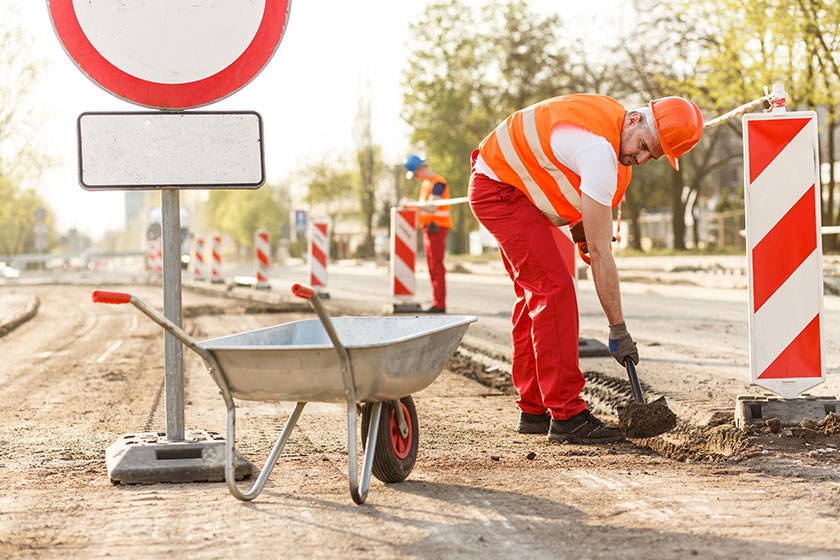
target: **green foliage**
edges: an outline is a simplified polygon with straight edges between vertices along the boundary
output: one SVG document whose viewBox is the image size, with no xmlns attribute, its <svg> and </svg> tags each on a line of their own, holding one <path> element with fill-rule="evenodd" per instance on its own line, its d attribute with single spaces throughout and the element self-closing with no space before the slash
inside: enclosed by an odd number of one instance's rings
<svg viewBox="0 0 840 560">
<path fill-rule="evenodd" d="M 278 239 L 282 224 L 289 222 L 289 208 L 281 190 L 267 185 L 257 190 L 211 190 L 204 210 L 206 223 L 213 224 L 214 231 L 231 236 L 238 248 L 252 249 L 254 245 L 254 234 L 257 229 L 262 228 L 269 230 L 273 240 Z"/>
<path fill-rule="evenodd" d="M 35 214 L 37 207 L 45 208 L 45 205 L 35 192 L 20 188 L 7 177 L 0 176 L 0 231 L 0 254 L 7 255 L 26 253 L 34 253 L 36 249 L 34 232 L 36 223 Z M 52 219 L 48 216 L 46 226 L 51 227 Z"/>
<path fill-rule="evenodd" d="M 412 142 L 424 150 L 433 168 L 447 178 L 453 197 L 465 196 L 470 172 L 470 154 L 493 128 L 512 112 L 542 99 L 567 92 L 572 86 L 567 55 L 560 45 L 559 34 L 562 30 L 557 16 L 540 17 L 523 1 L 507 2 L 493 1 L 479 7 L 464 0 L 431 3 L 424 14 L 411 25 L 411 54 L 403 74 L 405 88 L 403 117 L 412 128 Z M 466 205 L 454 208 L 456 224 L 456 252 L 462 252 L 466 243 L 466 233 L 476 225 Z"/>
</svg>

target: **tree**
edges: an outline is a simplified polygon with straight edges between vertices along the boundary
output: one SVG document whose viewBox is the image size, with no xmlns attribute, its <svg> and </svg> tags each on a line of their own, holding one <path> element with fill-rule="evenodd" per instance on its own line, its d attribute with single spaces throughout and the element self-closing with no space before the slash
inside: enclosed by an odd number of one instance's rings
<svg viewBox="0 0 840 560">
<path fill-rule="evenodd" d="M 529 9 L 526 1 L 502 2 L 495 0 L 479 7 L 464 0 L 431 3 L 423 15 L 410 25 L 413 40 L 407 65 L 402 74 L 405 87 L 403 118 L 412 128 L 412 141 L 424 151 L 433 168 L 447 178 L 453 197 L 465 195 L 470 173 L 470 155 L 482 139 L 507 115 L 534 102 L 569 91 L 574 87 L 567 56 L 557 34 L 563 31 L 558 16 L 541 17 Z M 453 207 L 455 223 L 453 239 L 455 252 L 466 251 L 469 232 L 476 224 L 467 206 Z"/>
<path fill-rule="evenodd" d="M 307 187 L 307 193 L 304 200 L 310 207 L 319 206 L 323 209 L 330 222 L 335 226 L 340 218 L 344 216 L 343 202 L 353 190 L 354 178 L 352 173 L 340 163 L 336 164 L 330 164 L 323 160 L 306 167 L 301 173 Z"/>
<path fill-rule="evenodd" d="M 49 160 L 34 140 L 36 131 L 40 124 L 38 113 L 30 101 L 30 94 L 36 82 L 38 71 L 43 62 L 34 58 L 31 43 L 17 23 L 17 9 L 11 2 L 3 1 L 1 5 L 4 16 L 0 21 L 0 51 L 3 55 L 0 59 L 0 201 L 0 253 L 10 254 L 35 251 L 35 208 L 48 209 L 48 205 L 41 200 L 35 192 L 22 188 L 23 180 L 39 176 Z M 47 212 L 46 224 L 51 238 L 55 239 L 52 216 Z"/>
<path fill-rule="evenodd" d="M 369 95 L 363 95 L 360 99 L 356 122 L 356 159 L 358 167 L 358 174 L 356 186 L 365 234 L 365 240 L 359 249 L 360 257 L 375 257 L 375 245 L 373 233 L 376 209 L 376 193 L 379 179 L 382 173 L 383 167 L 380 147 L 373 142 L 371 127 L 371 112 L 370 99 Z"/>
<path fill-rule="evenodd" d="M 257 229 L 264 228 L 270 231 L 273 239 L 278 239 L 282 224 L 289 222 L 289 207 L 285 200 L 284 191 L 281 187 L 267 185 L 255 190 L 211 190 L 205 208 L 205 222 L 214 225 L 214 229 L 220 233 L 229 235 L 240 250 L 250 250 L 254 248 L 254 236 Z"/>
</svg>

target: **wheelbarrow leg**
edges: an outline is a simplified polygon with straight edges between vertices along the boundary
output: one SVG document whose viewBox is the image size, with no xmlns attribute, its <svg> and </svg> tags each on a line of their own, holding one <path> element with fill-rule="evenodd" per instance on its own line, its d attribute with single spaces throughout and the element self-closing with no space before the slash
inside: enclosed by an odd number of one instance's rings
<svg viewBox="0 0 840 560">
<path fill-rule="evenodd" d="M 373 428 L 379 425 L 382 407 L 382 401 L 377 401 L 372 404 L 371 424 L 372 428 L 368 430 L 367 440 L 362 468 L 361 480 L 359 479 L 358 470 L 357 421 L 356 402 L 348 402 L 347 410 L 348 440 L 348 474 L 351 497 L 355 503 L 361 505 L 366 499 L 369 488 L 376 442 L 379 430 Z"/>
<path fill-rule="evenodd" d="M 235 477 L 234 454 L 235 428 L 235 406 L 227 406 L 227 436 L 225 444 L 225 477 L 228 488 L 231 494 L 242 501 L 251 501 L 260 494 L 277 460 L 301 414 L 306 402 L 298 402 L 286 422 L 264 465 L 255 481 L 249 490 L 244 491 L 238 486 Z"/>
</svg>

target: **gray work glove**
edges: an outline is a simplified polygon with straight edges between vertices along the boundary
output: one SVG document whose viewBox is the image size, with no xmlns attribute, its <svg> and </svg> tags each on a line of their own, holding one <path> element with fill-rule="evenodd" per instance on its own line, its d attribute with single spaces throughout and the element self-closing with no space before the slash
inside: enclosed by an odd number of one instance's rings
<svg viewBox="0 0 840 560">
<path fill-rule="evenodd" d="M 610 326 L 608 345 L 610 353 L 623 367 L 625 364 L 625 359 L 629 357 L 635 365 L 639 363 L 639 356 L 636 344 L 627 330 L 625 323 L 621 322 Z"/>
</svg>

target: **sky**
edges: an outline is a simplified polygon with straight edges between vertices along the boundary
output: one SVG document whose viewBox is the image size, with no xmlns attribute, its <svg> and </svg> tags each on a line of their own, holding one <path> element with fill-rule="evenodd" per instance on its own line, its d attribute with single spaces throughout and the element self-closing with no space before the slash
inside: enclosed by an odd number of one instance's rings
<svg viewBox="0 0 840 560">
<path fill-rule="evenodd" d="M 402 104 L 401 79 L 408 55 L 405 41 L 409 23 L 420 16 L 429 0 L 293 0 L 285 33 L 271 60 L 252 81 L 225 99 L 198 109 L 213 111 L 256 110 L 263 119 L 266 175 L 269 182 L 279 182 L 303 164 L 348 153 L 353 147 L 353 127 L 362 91 L 371 99 L 373 141 L 381 146 L 386 162 L 399 163 L 413 148 L 409 143 L 409 127 L 400 117 Z M 81 72 L 62 47 L 52 27 L 46 0 L 0 0 L 0 6 L 13 2 L 37 54 L 49 63 L 43 70 L 34 95 L 43 124 L 40 140 L 58 164 L 46 172 L 34 186 L 54 211 L 59 232 L 73 227 L 95 238 L 105 232 L 123 227 L 123 191 L 84 191 L 78 184 L 76 120 L 85 111 L 144 111 L 149 109 L 122 100 L 99 87 Z M 591 21 L 596 13 L 614 15 L 622 0 L 593 0 L 583 3 L 560 0 L 532 0 L 531 7 L 542 12 L 559 11 L 564 18 L 574 17 L 583 22 Z"/>
</svg>

